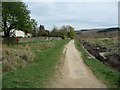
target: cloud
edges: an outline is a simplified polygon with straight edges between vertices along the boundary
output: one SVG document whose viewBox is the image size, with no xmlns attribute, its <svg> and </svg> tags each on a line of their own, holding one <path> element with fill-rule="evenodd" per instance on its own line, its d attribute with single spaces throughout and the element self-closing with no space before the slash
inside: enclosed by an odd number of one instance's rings
<svg viewBox="0 0 120 90">
<path fill-rule="evenodd" d="M 119 2 L 119 0 L 21 0 L 24 2 Z M 1 0 L 4 1 L 10 1 L 8 0 Z"/>
<path fill-rule="evenodd" d="M 36 19 L 38 23 L 39 24 L 43 24 L 45 25 L 47 29 L 51 29 L 53 26 L 54 25 L 58 26 L 63 25 L 69 24 L 74 26 L 76 30 L 77 29 L 99 27 L 106 27 L 117 26 L 118 24 L 118 3 L 116 2 L 33 2 L 26 2 L 27 6 L 28 4 L 28 9 L 31 10 L 31 17 Z"/>
</svg>

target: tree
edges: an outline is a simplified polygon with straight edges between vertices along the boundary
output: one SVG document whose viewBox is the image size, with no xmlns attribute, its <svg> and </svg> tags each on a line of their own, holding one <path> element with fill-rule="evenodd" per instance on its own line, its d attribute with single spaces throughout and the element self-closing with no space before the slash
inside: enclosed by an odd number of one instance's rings
<svg viewBox="0 0 120 90">
<path fill-rule="evenodd" d="M 64 26 L 62 26 L 59 30 L 58 28 L 54 26 L 51 32 L 50 31 L 50 36 L 57 37 L 61 37 L 62 39 L 67 38 L 71 38 L 71 39 L 75 38 L 75 34 L 76 35 L 74 31 L 74 28 L 72 26 L 68 25 Z"/>
<path fill-rule="evenodd" d="M 2 2 L 2 21 L 4 34 L 6 37 L 10 37 L 10 32 L 12 29 L 16 29 L 21 30 L 27 32 L 31 32 L 31 28 L 32 28 L 30 20 L 30 14 L 29 16 L 30 12 L 31 11 L 27 10 L 27 5 L 26 7 L 25 3 L 21 2 Z"/>
<path fill-rule="evenodd" d="M 32 36 L 35 37 L 37 36 L 37 23 L 35 19 L 31 19 L 32 32 Z"/>
<path fill-rule="evenodd" d="M 0 33 L 2 30 L 2 13 L 0 13 Z M 2 2 L 0 2 L 0 12 L 2 12 Z"/>
<path fill-rule="evenodd" d="M 74 28 L 70 26 L 68 26 L 69 28 L 69 33 L 68 34 L 71 39 L 74 39 L 76 35 L 75 31 L 74 33 Z"/>
<path fill-rule="evenodd" d="M 38 36 L 47 36 L 47 31 L 45 29 L 44 25 L 40 25 L 38 33 Z"/>
<path fill-rule="evenodd" d="M 49 36 L 50 33 L 49 30 L 45 30 L 45 34 L 47 35 L 44 36 Z"/>
<path fill-rule="evenodd" d="M 54 25 L 51 32 L 51 36 L 54 37 L 58 37 L 58 28 L 55 26 Z"/>
<path fill-rule="evenodd" d="M 61 34 L 62 35 L 64 35 L 61 37 L 65 37 L 63 38 L 68 37 L 68 26 L 62 26 L 60 30 Z"/>
</svg>

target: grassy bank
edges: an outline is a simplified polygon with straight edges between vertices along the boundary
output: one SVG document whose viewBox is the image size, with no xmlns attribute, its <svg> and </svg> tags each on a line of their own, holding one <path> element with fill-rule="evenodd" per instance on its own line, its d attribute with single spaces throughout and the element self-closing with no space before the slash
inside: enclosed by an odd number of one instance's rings
<svg viewBox="0 0 120 90">
<path fill-rule="evenodd" d="M 76 43 L 76 47 L 81 53 L 82 55 L 82 59 L 83 58 L 86 65 L 88 65 L 97 77 L 99 80 L 104 81 L 102 82 L 108 86 L 106 87 L 112 88 L 116 88 L 120 87 L 120 76 L 119 78 L 120 74 L 120 73 L 119 73 L 111 68 L 111 67 L 104 65 L 103 63 L 96 59 L 91 57 L 90 56 L 85 50 L 82 46 L 78 40 L 76 40 L 75 45 Z"/>
<path fill-rule="evenodd" d="M 29 45 L 36 57 L 36 60 L 25 67 L 24 68 L 20 68 L 14 71 L 5 73 L 4 75 L 3 73 L 3 88 L 11 88 L 9 87 L 16 88 L 14 87 L 21 88 L 42 88 L 46 87 L 46 82 L 48 82 L 50 78 L 54 73 L 55 67 L 57 64 L 60 58 L 60 56 L 62 53 L 62 51 L 64 47 L 64 45 L 68 43 L 70 41 L 68 40 L 61 40 L 57 41 L 53 41 L 49 42 L 46 41 L 28 43 Z M 51 48 L 40 49 L 39 45 L 44 44 L 44 47 L 47 43 L 51 43 L 54 45 Z M 21 43 L 21 45 L 25 44 L 27 43 Z M 34 45 L 37 44 L 37 46 Z"/>
</svg>

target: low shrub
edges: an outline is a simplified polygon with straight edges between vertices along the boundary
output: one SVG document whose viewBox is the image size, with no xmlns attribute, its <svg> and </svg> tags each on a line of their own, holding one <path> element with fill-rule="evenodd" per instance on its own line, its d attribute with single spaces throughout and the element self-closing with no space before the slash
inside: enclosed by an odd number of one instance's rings
<svg viewBox="0 0 120 90">
<path fill-rule="evenodd" d="M 12 45 L 16 44 L 16 38 L 12 37 L 4 37 L 2 42 L 3 44 Z"/>
</svg>

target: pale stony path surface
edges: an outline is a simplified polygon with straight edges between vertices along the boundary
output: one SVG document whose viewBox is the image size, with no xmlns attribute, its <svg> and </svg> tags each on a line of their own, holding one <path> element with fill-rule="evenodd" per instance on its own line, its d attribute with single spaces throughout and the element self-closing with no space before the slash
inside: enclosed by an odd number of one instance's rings
<svg viewBox="0 0 120 90">
<path fill-rule="evenodd" d="M 106 88 L 106 86 L 98 80 L 91 70 L 90 70 L 88 66 L 85 65 L 82 58 L 81 57 L 80 52 L 76 49 L 74 44 L 74 40 L 71 40 L 67 46 L 66 44 L 66 50 L 64 62 L 61 68 L 60 69 L 61 74 L 59 74 L 59 77 L 52 83 L 52 87 L 55 88 Z"/>
</svg>

